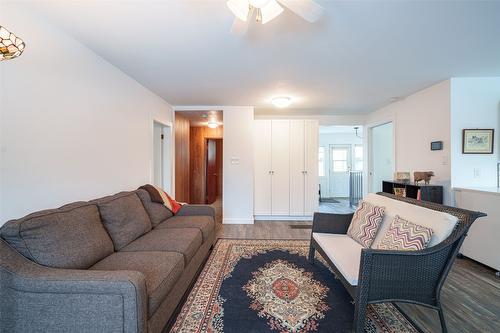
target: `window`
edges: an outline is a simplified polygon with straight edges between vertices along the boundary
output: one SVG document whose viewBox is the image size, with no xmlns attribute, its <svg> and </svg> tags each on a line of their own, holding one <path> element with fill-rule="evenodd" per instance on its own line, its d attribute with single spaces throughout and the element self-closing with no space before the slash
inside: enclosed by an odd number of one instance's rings
<svg viewBox="0 0 500 333">
<path fill-rule="evenodd" d="M 355 145 L 354 148 L 354 171 L 362 171 L 363 169 L 363 146 L 361 145 Z"/>
<path fill-rule="evenodd" d="M 332 168 L 333 172 L 345 172 L 349 171 L 350 146 L 346 145 L 333 145 L 331 150 L 331 154 Z"/>
<path fill-rule="evenodd" d="M 325 147 L 319 147 L 318 158 L 319 162 L 318 164 L 319 170 L 319 174 L 318 172 L 319 177 L 324 177 L 325 175 Z"/>
</svg>

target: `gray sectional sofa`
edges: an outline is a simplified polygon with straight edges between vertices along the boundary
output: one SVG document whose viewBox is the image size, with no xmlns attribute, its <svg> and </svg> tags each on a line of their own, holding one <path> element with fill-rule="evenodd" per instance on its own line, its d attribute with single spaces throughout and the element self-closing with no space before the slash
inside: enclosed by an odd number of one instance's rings
<svg viewBox="0 0 500 333">
<path fill-rule="evenodd" d="M 163 205 L 152 201 L 145 190 L 139 190 L 120 193 L 88 202 L 75 202 L 56 209 L 37 212 L 20 219 L 9 221 L 0 228 L 0 332 L 161 332 L 164 328 L 207 256 L 215 240 L 215 211 L 208 205 L 185 205 L 175 216 Z"/>
</svg>

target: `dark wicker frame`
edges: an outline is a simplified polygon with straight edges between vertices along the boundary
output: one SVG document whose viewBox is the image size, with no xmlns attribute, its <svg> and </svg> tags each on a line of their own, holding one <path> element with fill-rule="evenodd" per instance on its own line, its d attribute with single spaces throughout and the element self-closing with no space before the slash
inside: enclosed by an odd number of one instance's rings
<svg viewBox="0 0 500 333">
<path fill-rule="evenodd" d="M 447 332 L 440 299 L 440 293 L 445 280 L 472 223 L 478 218 L 487 214 L 407 198 L 397 197 L 391 194 L 383 193 L 377 193 L 380 195 L 456 216 L 459 220 L 452 234 L 442 242 L 430 248 L 418 251 L 391 251 L 366 248 L 362 250 L 358 282 L 358 286 L 353 286 L 345 279 L 311 235 L 311 242 L 309 254 L 309 261 L 313 263 L 316 250 L 329 263 L 336 276 L 340 280 L 355 302 L 354 331 L 358 333 L 363 333 L 366 314 L 366 306 L 371 303 L 400 302 L 416 304 L 437 310 L 440 319 L 442 331 Z M 352 214 L 337 214 L 315 213 L 313 221 L 313 232 L 340 234 L 346 234 L 352 218 Z"/>
</svg>

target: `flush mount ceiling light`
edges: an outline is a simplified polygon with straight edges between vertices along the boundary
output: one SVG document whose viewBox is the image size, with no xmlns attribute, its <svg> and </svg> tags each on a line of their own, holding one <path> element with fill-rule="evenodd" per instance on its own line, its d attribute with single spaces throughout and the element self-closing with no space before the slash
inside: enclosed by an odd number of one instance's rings
<svg viewBox="0 0 500 333">
<path fill-rule="evenodd" d="M 226 3 L 228 7 L 236 17 L 230 32 L 235 35 L 242 35 L 246 33 L 249 23 L 254 16 L 257 22 L 264 24 L 272 20 L 278 16 L 284 11 L 282 5 L 311 23 L 317 21 L 323 13 L 323 8 L 312 0 L 228 0 Z"/>
<path fill-rule="evenodd" d="M 272 98 L 271 102 L 275 107 L 280 108 L 285 108 L 291 105 L 292 101 L 293 100 L 289 97 L 285 96 L 280 96 Z"/>
<path fill-rule="evenodd" d="M 214 129 L 218 127 L 219 124 L 217 122 L 215 118 L 212 118 L 208 121 L 207 126 L 208 127 Z"/>
<path fill-rule="evenodd" d="M 13 59 L 21 55 L 24 50 L 25 46 L 24 41 L 12 33 L 4 27 L 0 26 L 0 61 Z"/>
</svg>

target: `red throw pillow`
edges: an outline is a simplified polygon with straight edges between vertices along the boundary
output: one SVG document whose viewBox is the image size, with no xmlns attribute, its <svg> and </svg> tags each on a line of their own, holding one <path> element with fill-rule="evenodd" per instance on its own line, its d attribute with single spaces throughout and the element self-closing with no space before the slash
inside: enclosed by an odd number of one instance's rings
<svg viewBox="0 0 500 333">
<path fill-rule="evenodd" d="M 174 215 L 181 209 L 182 205 L 174 199 L 171 197 L 164 191 L 160 189 L 160 190 L 166 198 L 166 200 L 164 200 L 164 205 L 173 212 Z"/>
<path fill-rule="evenodd" d="M 167 208 L 175 215 L 181 208 L 183 204 L 178 202 L 167 194 L 162 188 L 148 184 L 139 187 L 139 189 L 143 189 L 147 191 L 150 196 L 152 201 L 163 204 Z"/>
</svg>

